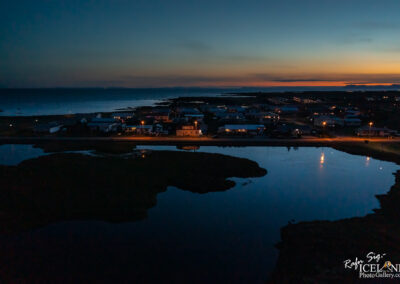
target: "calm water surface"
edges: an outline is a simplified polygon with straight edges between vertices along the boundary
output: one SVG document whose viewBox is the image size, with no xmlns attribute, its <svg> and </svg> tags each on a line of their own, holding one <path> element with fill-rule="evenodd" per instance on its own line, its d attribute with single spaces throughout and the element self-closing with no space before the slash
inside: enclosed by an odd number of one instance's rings
<svg viewBox="0 0 400 284">
<path fill-rule="evenodd" d="M 43 89 L 0 89 L 0 115 L 17 116 L 52 115 L 79 113 L 108 112 L 121 108 L 153 105 L 163 100 L 177 97 L 216 96 L 223 93 L 236 92 L 282 92 L 289 91 L 293 92 L 304 91 L 323 91 L 344 90 L 340 87 L 272 87 L 270 88 L 181 88 L 152 88 L 148 89 L 110 88 L 85 88 L 81 89 L 69 88 Z"/>
<path fill-rule="evenodd" d="M 262 178 L 234 179 L 238 184 L 230 190 L 216 193 L 196 194 L 171 187 L 165 192 L 158 195 L 157 205 L 148 211 L 148 218 L 138 222 L 115 224 L 93 221 L 75 221 L 53 224 L 33 231 L 11 236 L 1 236 L 0 241 L 15 252 L 11 258 L 0 257 L 1 262 L 11 262 L 16 272 L 34 275 L 46 274 L 55 277 L 67 278 L 76 275 L 108 281 L 135 279 L 137 283 L 174 283 L 178 282 L 195 283 L 263 283 L 274 266 L 278 253 L 274 246 L 280 239 L 280 228 L 290 221 L 331 220 L 366 215 L 379 205 L 374 195 L 387 192 L 394 183 L 393 173 L 398 169 L 397 164 L 351 155 L 328 148 L 308 148 L 264 147 L 201 147 L 200 151 L 213 152 L 248 158 L 255 161 L 268 170 L 268 174 Z M 0 147 L 0 162 L 8 161 L 14 165 L 21 155 L 15 150 L 8 154 Z M 175 150 L 175 147 L 146 147 L 139 148 Z M 20 149 L 29 157 L 34 157 L 28 149 Z"/>
<path fill-rule="evenodd" d="M 226 89 L 188 88 L 141 89 L 99 89 L 0 89 L 0 115 L 5 116 L 21 116 L 52 115 L 82 113 L 104 112 L 115 111 L 122 108 L 142 106 L 150 106 L 167 99 L 183 96 L 187 97 L 196 96 L 215 96 L 221 94 Z"/>
</svg>

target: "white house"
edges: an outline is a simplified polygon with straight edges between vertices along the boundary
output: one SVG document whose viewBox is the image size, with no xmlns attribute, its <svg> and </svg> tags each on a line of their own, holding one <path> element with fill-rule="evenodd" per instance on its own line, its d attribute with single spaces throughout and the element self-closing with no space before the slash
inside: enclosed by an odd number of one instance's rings
<svg viewBox="0 0 400 284">
<path fill-rule="evenodd" d="M 218 131 L 219 133 L 232 134 L 243 134 L 258 135 L 262 135 L 265 129 L 265 125 L 253 124 L 232 124 L 228 125 L 225 125 L 219 128 Z"/>
</svg>

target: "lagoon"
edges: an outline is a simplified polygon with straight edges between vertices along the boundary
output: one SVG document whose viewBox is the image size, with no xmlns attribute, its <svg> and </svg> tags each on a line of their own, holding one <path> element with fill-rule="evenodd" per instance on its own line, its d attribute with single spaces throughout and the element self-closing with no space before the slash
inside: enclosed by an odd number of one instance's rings
<svg viewBox="0 0 400 284">
<path fill-rule="evenodd" d="M 235 187 L 226 191 L 200 194 L 169 187 L 166 192 L 158 194 L 156 206 L 148 210 L 147 218 L 140 221 L 115 224 L 97 221 L 83 220 L 56 223 L 27 232 L 0 236 L 1 247 L 0 264 L 6 263 L 20 273 L 36 276 L 44 275 L 75 280 L 77 276 L 105 280 L 134 280 L 138 283 L 158 282 L 223 283 L 264 283 L 274 266 L 279 252 L 273 247 L 280 239 L 280 228 L 290 222 L 318 220 L 333 220 L 366 215 L 379 206 L 374 195 L 386 193 L 394 182 L 393 174 L 399 167 L 395 164 L 361 156 L 352 155 L 329 148 L 302 147 L 298 148 L 276 147 L 201 147 L 198 152 L 219 153 L 253 160 L 269 172 L 261 178 L 232 178 L 236 183 Z M 171 146 L 139 146 L 138 149 L 177 150 Z M 18 151 L 13 151 L 10 155 L 18 155 Z M 8 256 L 12 247 L 13 257 Z M 6 151 L 0 151 L 2 157 Z"/>
</svg>

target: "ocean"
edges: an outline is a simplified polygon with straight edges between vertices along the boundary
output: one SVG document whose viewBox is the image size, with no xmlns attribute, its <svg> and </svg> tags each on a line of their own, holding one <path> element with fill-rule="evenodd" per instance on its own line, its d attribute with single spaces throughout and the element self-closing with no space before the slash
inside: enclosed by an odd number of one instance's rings
<svg viewBox="0 0 400 284">
<path fill-rule="evenodd" d="M 102 112 L 114 111 L 122 108 L 153 105 L 167 99 L 185 96 L 216 96 L 234 92 L 238 93 L 243 92 L 283 92 L 290 91 L 294 92 L 309 91 L 332 91 L 349 90 L 349 87 L 284 87 L 262 88 L 248 88 L 154 88 L 142 89 L 120 88 L 90 88 L 86 89 L 66 88 L 44 89 L 0 89 L 0 116 L 24 116 L 51 115 Z"/>
</svg>

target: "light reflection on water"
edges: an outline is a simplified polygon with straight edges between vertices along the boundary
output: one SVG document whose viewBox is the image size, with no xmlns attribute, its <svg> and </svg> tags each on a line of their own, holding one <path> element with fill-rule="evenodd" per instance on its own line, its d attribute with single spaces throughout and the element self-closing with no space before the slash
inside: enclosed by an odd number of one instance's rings
<svg viewBox="0 0 400 284">
<path fill-rule="evenodd" d="M 116 224 L 88 221 L 66 222 L 52 225 L 14 237 L 8 237 L 7 242 L 31 251 L 41 251 L 35 258 L 42 268 L 35 268 L 43 273 L 50 268 L 62 275 L 67 271 L 78 271 L 84 267 L 85 271 L 102 271 L 111 275 L 115 273 L 124 278 L 139 270 L 145 275 L 162 275 L 162 279 L 177 279 L 178 275 L 196 275 L 196 279 L 203 283 L 212 282 L 227 283 L 263 283 L 274 266 L 278 253 L 274 246 L 280 239 L 280 228 L 290 221 L 331 220 L 366 215 L 379 205 L 374 195 L 387 192 L 394 182 L 393 172 L 398 169 L 398 165 L 361 156 L 351 155 L 329 148 L 243 147 L 202 147 L 197 151 L 223 154 L 252 159 L 268 170 L 268 174 L 261 178 L 231 178 L 238 183 L 233 189 L 223 192 L 196 194 L 172 187 L 157 196 L 157 205 L 148 211 L 148 218 L 138 222 Z M 173 146 L 140 146 L 139 149 L 176 150 Z M 0 156 L 4 156 L 4 151 L 0 151 Z"/>
<path fill-rule="evenodd" d="M 5 145 L 0 145 L 0 165 L 17 165 L 24 160 L 32 158 L 35 158 L 44 155 L 44 154 L 43 150 L 39 148 L 35 148 L 31 145 L 28 145 L 9 144 Z"/>
</svg>

